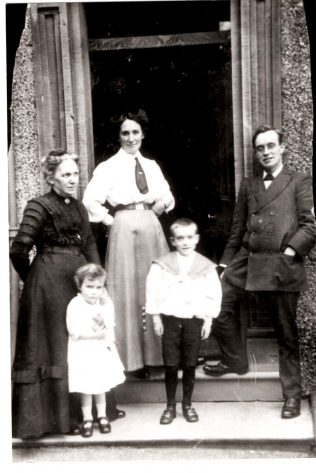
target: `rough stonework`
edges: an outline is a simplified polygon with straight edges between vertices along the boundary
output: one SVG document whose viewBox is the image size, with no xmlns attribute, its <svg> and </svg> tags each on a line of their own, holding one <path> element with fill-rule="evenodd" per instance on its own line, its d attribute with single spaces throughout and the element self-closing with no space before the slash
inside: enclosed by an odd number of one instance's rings
<svg viewBox="0 0 316 473">
<path fill-rule="evenodd" d="M 13 76 L 11 110 L 11 145 L 12 147 L 15 171 L 16 193 L 16 200 L 18 220 L 20 222 L 25 205 L 30 198 L 37 196 L 40 192 L 40 165 L 38 139 L 36 103 L 33 64 L 33 51 L 30 20 L 30 10 L 28 7 L 26 15 L 25 27 L 22 34 L 19 47 L 17 51 Z"/>
<path fill-rule="evenodd" d="M 310 69 L 310 55 L 308 34 L 305 17 L 303 2 L 299 0 L 282 0 L 281 9 L 282 79 L 282 123 L 286 148 L 285 161 L 291 169 L 312 174 L 312 149 L 313 115 Z M 306 267 L 309 284 L 309 290 L 300 296 L 298 308 L 298 322 L 302 362 L 302 378 L 304 395 L 316 389 L 316 250 L 314 249 L 306 259 Z"/>
</svg>

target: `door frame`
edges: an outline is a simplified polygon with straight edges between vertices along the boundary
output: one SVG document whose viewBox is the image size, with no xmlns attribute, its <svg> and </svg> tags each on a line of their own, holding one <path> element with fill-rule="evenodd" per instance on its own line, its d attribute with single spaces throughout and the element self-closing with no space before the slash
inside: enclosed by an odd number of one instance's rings
<svg viewBox="0 0 316 473">
<path fill-rule="evenodd" d="M 83 3 L 31 3 L 32 29 L 34 40 L 35 86 L 37 95 L 39 143 L 41 156 L 53 146 L 65 146 L 79 154 L 81 162 L 81 194 L 85 188 L 94 168 L 93 132 L 92 125 L 92 107 L 91 90 L 89 63 L 89 48 L 106 47 L 116 48 L 129 47 L 147 44 L 151 47 L 151 41 L 162 47 L 187 44 L 193 40 L 200 44 L 204 42 L 216 42 L 220 36 L 224 37 L 228 32 L 214 32 L 150 37 L 134 38 L 99 39 L 89 41 Z M 281 127 L 281 48 L 280 3 L 273 0 L 231 0 L 231 41 L 232 63 L 232 83 L 235 190 L 237 195 L 242 178 L 253 174 L 253 153 L 251 139 L 254 130 L 259 124 L 268 123 L 276 127 Z M 57 67 L 53 69 L 49 67 L 48 59 L 52 53 Z M 59 130 L 58 134 L 51 131 Z"/>
</svg>

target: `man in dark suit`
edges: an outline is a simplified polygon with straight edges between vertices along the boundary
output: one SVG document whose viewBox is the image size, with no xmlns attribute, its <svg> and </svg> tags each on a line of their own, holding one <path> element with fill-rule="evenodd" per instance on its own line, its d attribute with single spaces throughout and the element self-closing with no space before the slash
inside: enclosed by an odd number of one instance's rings
<svg viewBox="0 0 316 473">
<path fill-rule="evenodd" d="M 207 375 L 218 376 L 232 372 L 244 375 L 248 370 L 247 354 L 241 343 L 238 328 L 239 304 L 246 291 L 265 291 L 265 296 L 275 300 L 277 313 L 271 317 L 279 347 L 279 366 L 282 388 L 285 401 L 281 413 L 281 418 L 292 418 L 300 415 L 301 387 L 300 362 L 296 318 L 296 309 L 299 292 L 307 289 L 307 282 L 302 258 L 315 246 L 316 230 L 313 206 L 312 183 L 310 176 L 291 172 L 283 167 L 282 156 L 284 150 L 281 131 L 264 125 L 257 129 L 252 139 L 258 162 L 262 169 L 261 176 L 245 178 L 241 185 L 234 213 L 231 233 L 219 266 L 225 270 L 221 276 L 223 293 L 222 308 L 219 317 L 213 321 L 213 331 L 223 355 L 222 360 L 216 365 L 207 364 L 203 368 Z"/>
</svg>

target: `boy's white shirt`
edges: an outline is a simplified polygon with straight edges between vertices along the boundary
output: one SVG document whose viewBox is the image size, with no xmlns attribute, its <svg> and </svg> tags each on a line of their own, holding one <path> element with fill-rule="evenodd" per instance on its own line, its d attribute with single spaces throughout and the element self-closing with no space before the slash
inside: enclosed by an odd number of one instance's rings
<svg viewBox="0 0 316 473">
<path fill-rule="evenodd" d="M 194 316 L 207 320 L 217 317 L 220 311 L 222 294 L 221 285 L 215 268 L 205 273 L 201 277 L 195 278 L 191 278 L 188 274 L 197 253 L 195 252 L 188 256 L 182 256 L 177 251 L 177 255 L 179 266 L 179 274 L 173 274 L 162 268 L 159 264 L 153 263 L 147 276 L 146 289 L 146 313 L 154 315 L 159 314 L 172 315 L 177 317 L 190 318 Z"/>
</svg>

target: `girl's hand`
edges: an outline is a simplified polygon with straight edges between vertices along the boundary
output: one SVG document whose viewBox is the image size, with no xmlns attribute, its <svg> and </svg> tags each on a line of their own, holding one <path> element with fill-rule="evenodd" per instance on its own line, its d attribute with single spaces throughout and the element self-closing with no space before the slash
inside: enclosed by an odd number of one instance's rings
<svg viewBox="0 0 316 473">
<path fill-rule="evenodd" d="M 95 332 L 95 336 L 93 338 L 100 340 L 105 339 L 106 335 L 106 331 L 103 327 L 103 329 L 99 329 Z"/>
</svg>

